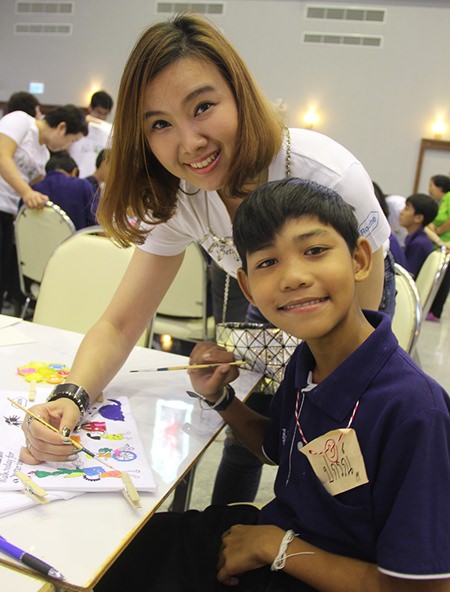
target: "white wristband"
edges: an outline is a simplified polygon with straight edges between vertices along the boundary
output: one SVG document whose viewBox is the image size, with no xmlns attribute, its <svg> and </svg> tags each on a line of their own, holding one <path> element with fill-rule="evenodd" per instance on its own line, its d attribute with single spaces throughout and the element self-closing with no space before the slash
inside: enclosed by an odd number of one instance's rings
<svg viewBox="0 0 450 592">
<path fill-rule="evenodd" d="M 287 548 L 290 543 L 297 536 L 293 530 L 288 530 L 283 537 L 282 541 L 281 541 L 278 553 L 270 567 L 271 571 L 278 571 L 284 568 L 286 564 L 286 560 L 291 557 L 301 555 L 311 555 L 315 552 L 300 552 L 288 555 L 286 554 Z"/>
</svg>

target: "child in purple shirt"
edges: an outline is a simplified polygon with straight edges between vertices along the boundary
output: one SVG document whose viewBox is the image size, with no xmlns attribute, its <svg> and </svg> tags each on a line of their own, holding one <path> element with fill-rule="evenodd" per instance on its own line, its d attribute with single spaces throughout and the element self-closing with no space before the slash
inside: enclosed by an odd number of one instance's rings
<svg viewBox="0 0 450 592">
<path fill-rule="evenodd" d="M 427 256 L 433 251 L 434 247 L 433 242 L 426 233 L 424 228 L 433 221 L 437 214 L 438 210 L 438 205 L 434 199 L 430 196 L 425 194 L 414 194 L 406 199 L 405 207 L 400 213 L 399 221 L 401 226 L 407 229 L 408 234 L 405 240 L 404 250 L 406 262 L 406 268 L 414 278 L 416 278 Z"/>
</svg>

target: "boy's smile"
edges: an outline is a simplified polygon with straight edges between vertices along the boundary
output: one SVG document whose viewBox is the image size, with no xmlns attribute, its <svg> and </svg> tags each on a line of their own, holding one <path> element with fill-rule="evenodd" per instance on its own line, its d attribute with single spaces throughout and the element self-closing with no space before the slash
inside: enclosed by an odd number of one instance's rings
<svg viewBox="0 0 450 592">
<path fill-rule="evenodd" d="M 303 217 L 299 219 L 288 220 L 270 242 L 247 256 L 247 275 L 241 270 L 239 276 L 245 292 L 271 323 L 300 339 L 312 341 L 339 333 L 345 340 L 359 330 L 358 319 L 364 319 L 357 301 L 356 286 L 360 273 L 364 273 L 364 262 L 367 245 L 361 238 L 354 254 L 351 254 L 345 240 L 332 226 L 324 224 L 314 217 Z"/>
</svg>

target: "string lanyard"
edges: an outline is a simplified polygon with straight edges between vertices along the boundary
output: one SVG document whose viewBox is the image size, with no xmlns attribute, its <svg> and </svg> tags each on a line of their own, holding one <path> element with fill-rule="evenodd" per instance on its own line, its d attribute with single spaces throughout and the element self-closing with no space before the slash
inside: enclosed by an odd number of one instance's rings
<svg viewBox="0 0 450 592">
<path fill-rule="evenodd" d="M 305 445 L 309 442 L 308 441 L 305 436 L 301 426 L 300 419 L 301 414 L 305 398 L 305 391 L 298 388 L 296 398 L 295 413 L 296 425 L 302 440 Z M 359 405 L 360 400 L 358 400 L 355 405 L 348 423 L 347 429 L 351 427 L 354 418 Z M 299 407 L 300 391 L 302 394 L 302 399 Z"/>
</svg>

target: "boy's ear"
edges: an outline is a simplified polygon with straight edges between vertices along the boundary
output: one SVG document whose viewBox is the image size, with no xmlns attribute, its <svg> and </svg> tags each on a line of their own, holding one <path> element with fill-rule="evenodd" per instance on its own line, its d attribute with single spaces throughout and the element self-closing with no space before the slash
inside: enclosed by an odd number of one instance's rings
<svg viewBox="0 0 450 592">
<path fill-rule="evenodd" d="M 368 241 L 364 238 L 360 237 L 357 242 L 353 255 L 353 261 L 355 281 L 360 282 L 366 280 L 369 275 L 372 265 L 372 250 Z"/>
<path fill-rule="evenodd" d="M 252 297 L 247 275 L 243 268 L 239 268 L 237 272 L 237 279 L 240 287 L 243 293 L 247 299 L 251 304 L 255 304 Z"/>
</svg>

